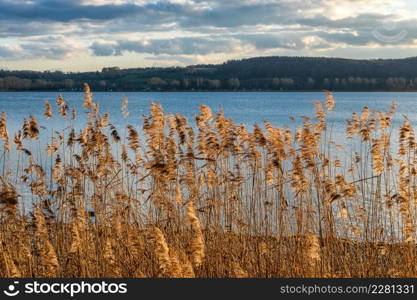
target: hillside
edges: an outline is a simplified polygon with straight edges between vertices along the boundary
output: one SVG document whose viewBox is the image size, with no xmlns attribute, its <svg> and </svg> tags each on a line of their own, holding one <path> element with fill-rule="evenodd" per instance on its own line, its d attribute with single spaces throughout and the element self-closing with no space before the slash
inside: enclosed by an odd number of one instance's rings
<svg viewBox="0 0 417 300">
<path fill-rule="evenodd" d="M 389 90 L 400 91 L 417 90 L 417 57 L 398 59 L 357 60 L 351 59 L 314 57 L 258 57 L 231 61 L 216 65 L 198 65 L 183 67 L 122 69 L 115 67 L 103 68 L 101 72 L 66 73 L 57 71 L 51 72 L 20 71 L 0 70 L 0 91 L 21 90 L 81 90 L 84 82 L 89 83 L 94 90 L 161 91 L 171 91 L 208 90 L 212 91 L 233 90 L 249 91 L 256 90 L 319 90 L 323 89 L 340 90 Z"/>
</svg>

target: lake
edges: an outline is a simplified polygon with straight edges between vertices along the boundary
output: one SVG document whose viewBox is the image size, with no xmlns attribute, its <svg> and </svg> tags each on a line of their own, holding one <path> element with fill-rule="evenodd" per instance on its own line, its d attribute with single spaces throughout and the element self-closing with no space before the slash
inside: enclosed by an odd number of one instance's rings
<svg viewBox="0 0 417 300">
<path fill-rule="evenodd" d="M 126 125 L 131 124 L 140 130 L 143 122 L 142 116 L 149 113 L 150 101 L 161 102 L 165 112 L 179 113 L 187 117 L 194 126 L 194 115 L 199 113 L 199 104 L 209 105 L 214 113 L 222 106 L 226 117 L 234 119 L 237 124 L 246 124 L 248 128 L 252 130 L 252 124 L 256 122 L 262 126 L 263 120 L 268 120 L 275 126 L 281 127 L 288 126 L 293 129 L 303 122 L 302 115 L 314 116 L 315 108 L 312 102 L 317 100 L 324 102 L 326 94 L 322 92 L 99 92 L 93 93 L 94 101 L 100 103 L 100 112 L 110 112 L 110 123 L 116 126 L 123 139 Z M 44 149 L 53 132 L 72 125 L 76 128 L 83 128 L 87 119 L 87 112 L 82 106 L 84 99 L 84 92 L 66 92 L 62 93 L 70 108 L 76 108 L 77 116 L 73 124 L 58 115 L 56 104 L 57 92 L 2 92 L 0 96 L 0 111 L 6 111 L 8 120 L 8 127 L 11 139 L 16 131 L 22 128 L 23 120 L 33 114 L 41 125 L 45 127 L 41 132 L 40 149 Z M 412 120 L 417 120 L 417 92 L 404 93 L 398 92 L 335 92 L 334 96 L 336 105 L 333 113 L 329 115 L 328 124 L 332 131 L 332 138 L 337 143 L 346 145 L 346 119 L 351 117 L 352 111 L 361 112 L 363 106 L 367 106 L 371 109 L 382 111 L 389 110 L 390 104 L 394 101 L 398 106 L 398 111 L 394 118 L 395 130 L 392 142 L 399 140 L 396 136 L 398 127 L 403 119 L 402 115 L 406 115 Z M 43 115 L 45 109 L 44 104 L 45 99 L 49 101 L 53 106 L 54 117 L 48 121 Z M 128 118 L 123 117 L 121 110 L 124 95 L 129 99 L 128 110 L 129 114 Z M 289 116 L 296 117 L 296 123 L 290 120 Z M 10 158 L 13 162 L 13 153 Z M 34 152 L 35 157 L 39 156 Z"/>
<path fill-rule="evenodd" d="M 324 101 L 326 94 L 318 92 L 181 92 L 99 92 L 93 93 L 94 101 L 99 102 L 102 112 L 110 112 L 111 118 L 110 122 L 118 127 L 130 124 L 141 127 L 142 121 L 141 116 L 149 113 L 149 107 L 150 101 L 161 102 L 165 112 L 178 113 L 185 115 L 189 120 L 193 120 L 193 116 L 199 112 L 198 105 L 202 104 L 209 105 L 214 113 L 222 106 L 226 116 L 232 118 L 238 123 L 246 124 L 250 127 L 255 122 L 260 123 L 264 120 L 268 120 L 274 125 L 281 127 L 287 125 L 294 128 L 294 123 L 290 120 L 289 115 L 297 118 L 297 125 L 302 123 L 301 115 L 314 115 L 314 106 L 312 102 L 317 100 Z M 404 113 L 412 120 L 417 120 L 417 93 L 363 92 L 334 92 L 336 103 L 334 113 L 330 116 L 329 121 L 334 122 L 334 132 L 344 132 L 345 121 L 355 111 L 360 112 L 363 106 L 382 111 L 387 110 L 393 101 L 397 103 L 399 109 L 393 122 L 400 122 Z M 40 123 L 50 129 L 58 129 L 64 126 L 62 119 L 56 117 L 57 112 L 55 103 L 58 92 L 2 92 L 0 96 L 0 111 L 7 111 L 9 131 L 12 137 L 15 130 L 21 128 L 24 119 L 31 114 L 35 115 Z M 63 92 L 63 96 L 71 108 L 76 107 L 78 114 L 75 125 L 83 125 L 85 121 L 85 115 L 82 106 L 84 94 L 79 92 Z M 43 116 L 45 99 L 53 105 L 55 117 L 47 121 Z M 128 97 L 129 101 L 128 110 L 131 114 L 124 119 L 121 113 L 122 96 Z"/>
</svg>

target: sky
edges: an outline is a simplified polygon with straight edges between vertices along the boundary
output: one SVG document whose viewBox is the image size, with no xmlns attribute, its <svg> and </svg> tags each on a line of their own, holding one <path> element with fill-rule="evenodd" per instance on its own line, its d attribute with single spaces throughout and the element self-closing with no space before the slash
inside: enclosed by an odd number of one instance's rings
<svg viewBox="0 0 417 300">
<path fill-rule="evenodd" d="M 417 1 L 409 0 L 186 0 L 151 1 L 140 0 L 0 0 L 0 69 L 21 70 L 58 70 L 69 72 L 100 70 L 104 67 L 117 66 L 123 68 L 177 66 L 200 64 L 221 63 L 228 60 L 260 56 L 286 55 L 291 56 L 315 56 L 357 58 L 396 58 L 417 56 Z"/>
</svg>

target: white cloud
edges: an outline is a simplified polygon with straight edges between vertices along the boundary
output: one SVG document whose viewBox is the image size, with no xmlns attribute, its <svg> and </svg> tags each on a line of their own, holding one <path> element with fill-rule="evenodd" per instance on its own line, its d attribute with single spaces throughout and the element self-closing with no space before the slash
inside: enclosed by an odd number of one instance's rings
<svg viewBox="0 0 417 300">
<path fill-rule="evenodd" d="M 236 0 L 229 1 L 219 0 L 204 1 L 194 0 L 150 1 L 144 0 L 85 0 L 81 1 L 63 0 L 35 0 L 17 3 L 8 0 L 0 0 L 0 57 L 14 61 L 16 66 L 23 65 L 19 60 L 25 60 L 25 67 L 32 60 L 51 61 L 80 59 L 87 65 L 92 61 L 109 61 L 108 65 L 126 61 L 127 57 L 137 57 L 137 65 L 153 63 L 166 64 L 181 64 L 211 62 L 219 62 L 225 59 L 275 54 L 309 55 L 319 53 L 332 53 L 338 49 L 346 49 L 340 52 L 349 57 L 361 57 L 372 49 L 372 56 L 395 54 L 396 51 L 383 49 L 412 49 L 416 47 L 417 33 L 417 4 L 409 0 Z M 395 43 L 387 43 L 375 37 L 375 30 L 388 37 L 405 32 Z M 406 50 L 396 53 L 410 53 Z"/>
</svg>

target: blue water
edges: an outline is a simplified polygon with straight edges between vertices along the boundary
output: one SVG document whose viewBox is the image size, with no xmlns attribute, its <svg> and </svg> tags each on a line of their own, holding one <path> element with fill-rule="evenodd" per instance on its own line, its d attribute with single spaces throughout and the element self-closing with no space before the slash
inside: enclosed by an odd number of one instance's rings
<svg viewBox="0 0 417 300">
<path fill-rule="evenodd" d="M 184 114 L 193 124 L 193 116 L 199 112 L 198 105 L 203 104 L 210 106 L 215 113 L 222 106 L 226 116 L 234 119 L 238 124 L 243 123 L 250 128 L 253 123 L 260 123 L 264 120 L 268 120 L 274 125 L 282 127 L 286 125 L 292 127 L 302 123 L 301 115 L 314 116 L 314 110 L 313 101 L 324 101 L 325 97 L 324 93 L 318 92 L 252 92 L 248 93 L 238 92 L 218 92 L 214 93 L 206 92 L 166 92 L 162 93 L 154 92 L 98 92 L 93 94 L 95 102 L 99 102 L 101 112 L 109 111 L 111 116 L 110 123 L 123 128 L 127 123 L 140 127 L 142 123 L 142 115 L 149 113 L 150 101 L 161 102 L 165 112 Z M 412 120 L 417 120 L 417 93 L 360 92 L 351 93 L 347 92 L 335 93 L 336 106 L 333 113 L 328 120 L 333 123 L 333 131 L 339 134 L 344 133 L 346 119 L 350 117 L 352 112 L 360 112 L 365 105 L 372 109 L 383 111 L 388 110 L 390 105 L 393 101 L 399 106 L 394 122 L 400 122 L 404 113 Z M 11 134 L 22 126 L 23 120 L 31 114 L 35 115 L 40 123 L 50 130 L 60 129 L 68 124 L 58 117 L 55 103 L 58 92 L 2 92 L 0 96 L 0 111 L 6 111 L 8 118 L 8 126 Z M 84 125 L 86 117 L 82 106 L 84 93 L 64 92 L 63 96 L 71 108 L 76 107 L 78 114 L 75 123 L 76 127 Z M 43 117 L 45 99 L 54 105 L 54 118 L 47 120 Z M 131 114 L 125 119 L 121 112 L 122 96 L 128 97 L 129 101 L 128 110 Z M 297 121 L 295 125 L 289 118 L 291 116 L 296 117 Z"/>
</svg>

